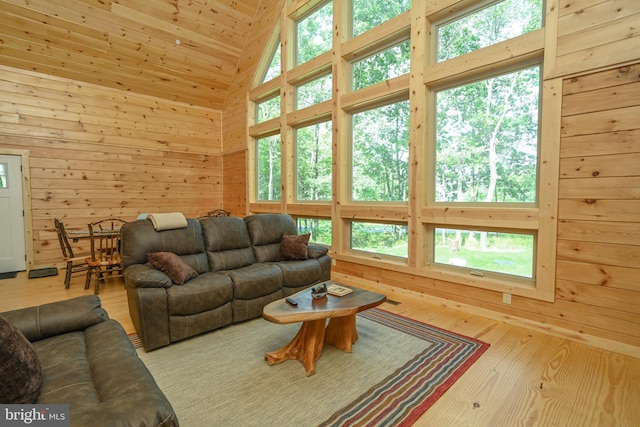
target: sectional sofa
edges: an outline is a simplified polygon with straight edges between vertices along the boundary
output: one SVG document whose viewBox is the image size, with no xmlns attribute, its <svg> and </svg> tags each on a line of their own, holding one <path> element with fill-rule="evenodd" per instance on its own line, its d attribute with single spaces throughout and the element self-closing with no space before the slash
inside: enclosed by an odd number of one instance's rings
<svg viewBox="0 0 640 427">
<path fill-rule="evenodd" d="M 308 235 L 297 235 L 296 224 L 288 214 L 259 214 L 246 217 L 210 217 L 199 219 L 190 218 L 176 228 L 158 230 L 148 218 L 125 224 L 121 231 L 122 242 L 121 253 L 130 314 L 145 351 L 153 350 L 196 335 L 260 316 L 264 305 L 331 278 L 331 262 L 327 247 L 308 243 Z"/>
</svg>

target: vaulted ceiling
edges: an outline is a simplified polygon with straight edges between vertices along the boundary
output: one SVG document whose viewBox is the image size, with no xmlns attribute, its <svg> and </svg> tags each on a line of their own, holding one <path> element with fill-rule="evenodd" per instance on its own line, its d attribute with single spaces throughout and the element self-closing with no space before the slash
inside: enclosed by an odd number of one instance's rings
<svg viewBox="0 0 640 427">
<path fill-rule="evenodd" d="M 260 0 L 0 0 L 0 64 L 95 84 L 217 109 L 221 108 L 226 97 Z"/>
</svg>

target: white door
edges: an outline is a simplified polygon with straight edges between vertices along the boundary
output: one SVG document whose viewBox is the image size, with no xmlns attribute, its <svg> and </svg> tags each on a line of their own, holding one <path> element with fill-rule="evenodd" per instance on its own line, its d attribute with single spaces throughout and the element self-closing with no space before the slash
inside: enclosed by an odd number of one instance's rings
<svg viewBox="0 0 640 427">
<path fill-rule="evenodd" d="M 0 273 L 26 270 L 26 255 L 24 221 L 21 160 L 21 156 L 9 155 L 0 155 Z"/>
</svg>

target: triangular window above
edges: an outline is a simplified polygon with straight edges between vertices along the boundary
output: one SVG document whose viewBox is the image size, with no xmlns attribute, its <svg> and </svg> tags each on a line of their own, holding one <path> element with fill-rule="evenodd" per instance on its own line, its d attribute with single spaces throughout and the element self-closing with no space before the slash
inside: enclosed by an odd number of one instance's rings
<svg viewBox="0 0 640 427">
<path fill-rule="evenodd" d="M 273 52 L 271 60 L 265 74 L 264 78 L 261 83 L 267 82 L 277 77 L 281 74 L 281 52 L 280 43 L 277 43 Z"/>
</svg>

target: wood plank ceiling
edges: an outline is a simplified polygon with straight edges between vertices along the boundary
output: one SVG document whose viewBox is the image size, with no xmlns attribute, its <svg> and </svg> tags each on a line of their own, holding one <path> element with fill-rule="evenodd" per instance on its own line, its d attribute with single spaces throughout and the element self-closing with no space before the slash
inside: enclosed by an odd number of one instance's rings
<svg viewBox="0 0 640 427">
<path fill-rule="evenodd" d="M 0 0 L 0 64 L 148 95 L 221 110 L 227 94 L 260 0 Z"/>
</svg>

